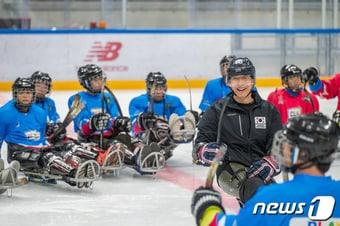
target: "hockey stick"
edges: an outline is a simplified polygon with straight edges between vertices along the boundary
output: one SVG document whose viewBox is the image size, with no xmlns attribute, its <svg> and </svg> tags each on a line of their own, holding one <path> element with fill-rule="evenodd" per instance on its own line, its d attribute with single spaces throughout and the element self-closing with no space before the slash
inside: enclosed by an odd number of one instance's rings
<svg viewBox="0 0 340 226">
<path fill-rule="evenodd" d="M 284 171 L 282 171 L 282 178 L 284 182 L 289 180 L 289 177 L 288 172 Z"/>
<path fill-rule="evenodd" d="M 63 121 L 61 125 L 56 132 L 49 136 L 48 139 L 48 140 L 52 140 L 64 130 L 81 111 L 84 107 L 84 105 L 81 101 L 80 103 L 80 96 L 78 93 L 75 97 L 71 107 L 68 112 Z"/>
<path fill-rule="evenodd" d="M 156 88 L 156 84 L 154 81 L 150 90 L 150 99 L 148 107 L 148 113 L 154 114 L 154 97 Z M 147 141 L 146 139 L 146 144 L 149 145 L 150 143 L 150 139 L 151 131 L 149 128 L 147 131 L 146 137 Z"/>
<path fill-rule="evenodd" d="M 218 167 L 221 163 L 227 151 L 227 150 L 225 147 L 220 145 L 220 147 L 215 156 L 210 166 L 206 180 L 205 187 L 210 188 L 212 188 L 215 175 Z M 216 142 L 219 144 L 221 144 L 221 138 L 222 120 L 225 109 L 227 105 L 227 101 L 226 101 L 223 106 L 219 117 L 218 126 L 217 137 Z"/>
<path fill-rule="evenodd" d="M 118 100 L 111 90 L 110 89 L 109 87 L 105 85 L 105 88 L 110 94 L 113 98 L 117 106 L 118 110 L 118 111 L 121 117 L 122 116 L 123 118 L 123 114 L 121 108 L 121 107 Z"/>
<path fill-rule="evenodd" d="M 207 188 L 211 188 L 213 187 L 213 183 L 216 172 L 218 167 L 221 163 L 224 156 L 227 150 L 226 150 L 223 145 L 217 152 L 216 155 L 213 160 L 209 169 L 205 184 L 206 189 Z"/>
<path fill-rule="evenodd" d="M 189 80 L 185 74 L 184 77 L 186 81 L 189 91 L 190 105 L 190 109 L 192 112 L 193 107 L 192 109 L 192 97 L 191 86 Z"/>
<path fill-rule="evenodd" d="M 106 100 L 105 102 L 105 97 L 104 93 L 105 89 L 106 77 L 104 76 L 102 77 L 101 92 L 101 113 L 104 114 L 104 107 Z M 104 132 L 103 127 L 100 132 L 100 142 L 99 147 L 102 148 L 103 148 L 103 134 Z"/>
</svg>

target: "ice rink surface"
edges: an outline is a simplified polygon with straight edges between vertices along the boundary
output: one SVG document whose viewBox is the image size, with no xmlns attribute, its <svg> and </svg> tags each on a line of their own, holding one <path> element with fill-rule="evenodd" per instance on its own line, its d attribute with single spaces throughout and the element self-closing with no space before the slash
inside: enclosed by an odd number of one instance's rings
<svg viewBox="0 0 340 226">
<path fill-rule="evenodd" d="M 44 225 L 48 226 L 61 225 L 104 225 L 131 226 L 135 225 L 146 226 L 157 225 L 168 226 L 172 225 L 181 226 L 196 225 L 190 211 L 190 202 L 193 190 L 204 182 L 208 168 L 193 165 L 191 156 L 192 144 L 185 144 L 176 148 L 173 157 L 167 161 L 166 167 L 154 177 L 148 176 L 141 176 L 133 170 L 127 168 L 122 170 L 119 176 L 107 176 L 100 180 L 95 182 L 93 190 L 74 188 L 60 181 L 57 185 L 45 185 L 37 183 L 31 183 L 13 190 L 13 196 L 0 195 L 0 226 L 15 225 Z M 63 119 L 68 110 L 67 105 L 68 97 L 76 92 L 53 92 L 51 96 L 56 102 L 57 109 Z M 119 91 L 113 90 L 120 102 L 124 114 L 128 115 L 128 104 L 131 99 L 145 90 Z M 336 107 L 336 99 L 327 101 L 319 99 L 321 112 L 331 116 Z M 237 212 L 238 208 L 235 200 L 231 197 L 224 195 L 223 200 L 228 212 Z M 179 96 L 184 104 L 189 107 L 189 97 L 188 90 L 171 90 L 167 93 Z M 195 88 L 192 92 L 194 110 L 197 110 L 203 91 Z M 339 166 L 340 161 L 336 160 L 329 174 L 340 180 Z M 11 98 L 11 93 L 0 93 L 0 106 Z M 260 95 L 265 99 L 272 89 L 259 88 Z M 2 156 L 5 155 L 6 144 L 2 146 Z M 277 176 L 279 182 L 281 177 Z"/>
</svg>

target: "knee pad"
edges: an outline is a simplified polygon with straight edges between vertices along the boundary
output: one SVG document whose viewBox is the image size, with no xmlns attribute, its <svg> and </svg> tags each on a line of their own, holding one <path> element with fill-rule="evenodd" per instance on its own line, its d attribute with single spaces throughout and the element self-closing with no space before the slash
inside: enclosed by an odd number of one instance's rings
<svg viewBox="0 0 340 226">
<path fill-rule="evenodd" d="M 246 167 L 242 164 L 234 162 L 229 162 L 219 166 L 216 173 L 217 175 L 217 181 L 218 185 L 222 188 L 222 190 L 228 194 L 237 198 L 241 198 L 239 196 L 239 191 L 242 184 L 246 179 Z"/>
<path fill-rule="evenodd" d="M 248 178 L 245 180 L 243 182 L 240 187 L 239 192 L 239 199 L 243 202 L 241 203 L 246 203 L 256 192 L 259 187 L 266 184 L 264 182 L 261 178 L 257 177 L 251 177 L 253 178 Z"/>
</svg>

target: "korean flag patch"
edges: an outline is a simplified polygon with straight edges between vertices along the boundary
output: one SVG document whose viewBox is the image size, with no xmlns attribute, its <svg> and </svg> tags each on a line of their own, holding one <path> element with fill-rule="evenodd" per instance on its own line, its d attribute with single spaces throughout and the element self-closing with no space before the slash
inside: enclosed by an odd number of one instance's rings
<svg viewBox="0 0 340 226">
<path fill-rule="evenodd" d="M 255 117 L 255 128 L 258 129 L 266 129 L 266 118 L 264 117 Z"/>
</svg>

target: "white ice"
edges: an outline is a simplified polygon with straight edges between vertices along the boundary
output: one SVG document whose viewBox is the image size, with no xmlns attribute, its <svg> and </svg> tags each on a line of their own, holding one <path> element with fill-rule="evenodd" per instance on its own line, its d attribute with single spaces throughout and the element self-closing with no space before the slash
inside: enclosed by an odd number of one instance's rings
<svg viewBox="0 0 340 226">
<path fill-rule="evenodd" d="M 207 172 L 207 168 L 192 165 L 191 144 L 181 145 L 175 150 L 174 155 L 167 163 L 167 167 L 155 177 L 142 176 L 130 169 L 123 169 L 118 177 L 109 176 L 95 182 L 93 190 L 76 189 L 62 182 L 55 185 L 46 185 L 35 183 L 31 183 L 13 190 L 13 197 L 8 197 L 4 194 L 0 196 L 0 226 L 15 225 L 46 225 L 50 226 L 59 225 L 113 225 L 126 226 L 139 225 L 144 226 L 157 225 L 168 226 L 172 225 L 181 226 L 196 225 L 190 211 L 190 203 L 193 189 L 204 182 Z M 62 118 L 67 114 L 67 97 L 76 92 L 53 92 L 51 97 L 55 99 L 58 110 Z M 122 91 L 115 91 L 121 104 L 124 114 L 128 114 L 128 104 L 131 98 L 145 91 L 137 90 Z M 320 100 L 320 110 L 330 117 L 336 108 L 336 100 Z M 185 105 L 189 108 L 189 95 L 188 90 L 170 90 L 169 93 L 179 96 Z M 196 110 L 201 98 L 202 89 L 192 89 L 193 107 Z M 229 197 L 225 197 L 224 204 L 229 212 L 235 212 L 236 201 Z M 337 160 L 329 173 L 335 178 L 340 179 L 340 174 L 336 167 L 340 162 Z M 12 97 L 8 91 L 0 94 L 0 106 Z M 262 97 L 266 98 L 271 89 L 260 87 L 259 91 Z M 2 156 L 6 155 L 6 145 L 2 146 Z"/>
</svg>

